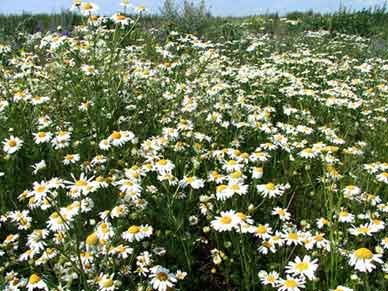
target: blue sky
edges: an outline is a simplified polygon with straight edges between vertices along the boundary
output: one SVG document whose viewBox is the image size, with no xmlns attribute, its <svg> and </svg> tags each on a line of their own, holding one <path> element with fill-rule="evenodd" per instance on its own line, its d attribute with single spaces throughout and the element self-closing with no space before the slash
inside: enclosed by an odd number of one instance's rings
<svg viewBox="0 0 388 291">
<path fill-rule="evenodd" d="M 337 10 L 341 3 L 348 8 L 359 9 L 371 6 L 384 4 L 386 0 L 207 0 L 207 3 L 213 15 L 219 15 L 223 16 L 227 15 L 238 16 L 257 14 L 261 12 L 278 12 L 283 13 L 288 11 L 301 10 L 307 10 L 312 9 L 316 11 L 325 12 Z M 0 13 L 20 13 L 23 11 L 36 13 L 39 12 L 56 12 L 70 7 L 73 0 L 0 0 Z M 88 0 L 99 5 L 100 9 L 100 13 L 108 15 L 119 10 L 119 6 L 120 0 Z M 164 0 L 135 0 L 130 2 L 138 5 L 139 4 L 145 5 L 151 12 L 157 12 L 159 8 L 162 4 Z M 176 0 L 177 3 L 181 3 L 183 0 Z"/>
</svg>

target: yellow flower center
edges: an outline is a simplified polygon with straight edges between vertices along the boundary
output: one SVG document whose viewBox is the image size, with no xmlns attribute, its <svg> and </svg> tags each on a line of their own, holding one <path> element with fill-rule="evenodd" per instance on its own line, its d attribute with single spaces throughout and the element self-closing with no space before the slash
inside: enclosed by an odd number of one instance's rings
<svg viewBox="0 0 388 291">
<path fill-rule="evenodd" d="M 232 222 L 232 218 L 229 216 L 223 216 L 220 220 L 221 223 L 224 224 L 230 224 Z"/>
<path fill-rule="evenodd" d="M 234 191 L 239 191 L 240 190 L 240 186 L 238 184 L 234 184 L 229 187 Z"/>
<path fill-rule="evenodd" d="M 271 275 L 268 275 L 267 277 L 267 281 L 272 283 L 276 281 L 276 280 L 275 276 Z"/>
<path fill-rule="evenodd" d="M 168 162 L 167 160 L 163 159 L 161 160 L 160 161 L 159 159 L 158 164 L 162 166 L 166 166 Z"/>
<path fill-rule="evenodd" d="M 368 233 L 369 229 L 368 227 L 360 227 L 359 230 L 360 233 L 365 233 L 363 234 Z"/>
<path fill-rule="evenodd" d="M 38 283 L 41 279 L 41 277 L 40 276 L 36 274 L 32 274 L 29 279 L 29 284 L 34 284 Z"/>
<path fill-rule="evenodd" d="M 112 139 L 120 139 L 122 136 L 120 132 L 114 131 L 111 135 Z"/>
<path fill-rule="evenodd" d="M 158 276 L 156 276 L 159 281 L 167 281 L 168 277 L 168 275 L 166 273 L 162 272 L 161 272 L 156 275 Z"/>
<path fill-rule="evenodd" d="M 236 213 L 236 215 L 243 221 L 245 221 L 247 217 L 244 213 L 240 212 Z"/>
<path fill-rule="evenodd" d="M 355 256 L 359 259 L 368 260 L 372 258 L 373 256 L 373 254 L 369 249 L 365 248 L 358 248 L 354 253 Z"/>
<path fill-rule="evenodd" d="M 126 19 L 126 16 L 122 15 L 117 15 L 116 18 L 116 20 L 121 21 Z"/>
<path fill-rule="evenodd" d="M 260 234 L 264 234 L 268 231 L 267 230 L 266 226 L 262 225 L 259 225 L 256 229 L 256 233 Z"/>
<path fill-rule="evenodd" d="M 241 177 L 242 175 L 243 174 L 239 171 L 236 171 L 232 173 L 231 176 L 233 179 L 237 179 Z"/>
<path fill-rule="evenodd" d="M 60 215 L 56 212 L 52 213 L 50 217 L 53 219 L 57 219 L 59 216 Z"/>
<path fill-rule="evenodd" d="M 295 265 L 296 270 L 299 270 L 297 271 L 302 272 L 308 270 L 309 264 L 305 262 L 301 262 Z"/>
<path fill-rule="evenodd" d="M 216 191 L 219 193 L 225 190 L 226 188 L 227 190 L 227 186 L 223 184 L 218 186 L 217 187 Z"/>
<path fill-rule="evenodd" d="M 297 240 L 299 236 L 298 235 L 297 233 L 293 232 L 289 233 L 288 234 L 288 238 L 292 240 Z"/>
<path fill-rule="evenodd" d="M 11 234 L 7 236 L 5 240 L 6 241 L 12 241 L 12 240 L 14 236 Z"/>
<path fill-rule="evenodd" d="M 230 166 L 233 166 L 237 164 L 238 163 L 234 160 L 230 160 L 226 163 Z"/>
<path fill-rule="evenodd" d="M 89 235 L 86 239 L 86 244 L 89 245 L 96 245 L 98 240 L 98 238 L 96 233 L 93 233 Z"/>
<path fill-rule="evenodd" d="M 267 190 L 271 190 L 269 191 L 275 190 L 275 184 L 273 183 L 267 183 L 269 184 L 265 184 L 267 185 L 265 186 Z"/>
<path fill-rule="evenodd" d="M 101 285 L 103 288 L 107 288 L 113 286 L 113 282 L 112 278 L 108 278 L 110 279 L 106 279 L 102 280 Z"/>
<path fill-rule="evenodd" d="M 13 139 L 8 141 L 8 146 L 13 147 L 15 147 L 17 144 L 16 140 Z"/>
<path fill-rule="evenodd" d="M 139 11 L 144 11 L 145 10 L 145 6 L 141 5 L 139 6 L 138 6 L 135 8 Z"/>
<path fill-rule="evenodd" d="M 311 148 L 306 148 L 304 151 L 306 152 L 304 153 L 311 154 L 313 153 L 313 149 Z"/>
<path fill-rule="evenodd" d="M 284 286 L 288 288 L 294 288 L 298 286 L 297 282 L 296 281 L 292 279 L 287 279 L 289 280 L 284 281 Z"/>
<path fill-rule="evenodd" d="M 83 7 L 84 10 L 92 10 L 93 9 L 93 5 L 90 3 L 83 3 L 82 7 Z"/>
<path fill-rule="evenodd" d="M 87 186 L 87 181 L 83 180 L 80 180 L 76 181 L 75 185 L 80 187 L 84 187 Z"/>
<path fill-rule="evenodd" d="M 140 232 L 140 227 L 135 225 L 132 225 L 132 226 L 128 228 L 128 232 L 132 234 L 135 234 Z"/>
<path fill-rule="evenodd" d="M 36 187 L 35 191 L 39 193 L 41 193 L 45 192 L 46 188 L 46 186 L 40 186 Z"/>
</svg>

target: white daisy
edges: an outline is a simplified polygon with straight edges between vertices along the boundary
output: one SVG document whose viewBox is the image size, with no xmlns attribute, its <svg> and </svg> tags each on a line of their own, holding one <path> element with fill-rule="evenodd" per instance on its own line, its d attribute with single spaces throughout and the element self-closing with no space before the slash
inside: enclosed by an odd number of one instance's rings
<svg viewBox="0 0 388 291">
<path fill-rule="evenodd" d="M 380 254 L 373 254 L 373 252 L 367 248 L 360 248 L 358 249 L 353 251 L 351 255 L 350 254 L 350 259 L 349 264 L 361 272 L 372 272 L 372 270 L 377 267 L 373 264 L 373 262 L 381 264 L 384 262 L 380 259 L 383 256 Z"/>
<path fill-rule="evenodd" d="M 285 272 L 294 275 L 307 277 L 309 280 L 313 280 L 315 278 L 315 274 L 314 274 L 318 267 L 318 263 L 317 265 L 318 260 L 317 259 L 313 260 L 311 260 L 310 256 L 304 256 L 303 260 L 301 260 L 297 255 L 294 262 L 289 262 L 287 266 L 286 267 L 287 271 Z"/>
<path fill-rule="evenodd" d="M 4 140 L 3 143 L 3 151 L 8 154 L 12 154 L 19 150 L 22 146 L 23 145 L 23 141 L 17 137 L 14 137 L 12 134 L 9 138 Z"/>
<path fill-rule="evenodd" d="M 175 284 L 177 281 L 175 274 L 173 274 L 167 269 L 161 266 L 156 266 L 150 269 L 152 274 L 150 274 L 151 282 L 150 282 L 153 288 L 154 289 L 160 291 L 166 291 L 173 288 Z"/>
<path fill-rule="evenodd" d="M 228 211 L 222 211 L 219 216 L 215 217 L 215 219 L 211 221 L 211 226 L 217 231 L 221 232 L 226 231 L 230 231 L 237 228 L 238 225 L 240 221 L 240 219 L 233 209 Z"/>
</svg>

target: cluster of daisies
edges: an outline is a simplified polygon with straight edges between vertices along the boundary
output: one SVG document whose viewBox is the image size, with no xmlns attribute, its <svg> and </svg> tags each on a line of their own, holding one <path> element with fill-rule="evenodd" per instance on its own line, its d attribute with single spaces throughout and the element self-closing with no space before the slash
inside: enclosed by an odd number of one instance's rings
<svg viewBox="0 0 388 291">
<path fill-rule="evenodd" d="M 326 290 L 334 291 L 383 290 L 388 274 L 386 225 L 388 214 L 388 158 L 386 148 L 388 144 L 388 59 L 368 56 L 368 39 L 347 35 L 332 35 L 327 32 L 308 32 L 295 36 L 295 41 L 287 44 L 268 35 L 245 34 L 237 41 L 215 43 L 172 31 L 167 37 L 157 30 L 144 31 L 153 43 L 131 38 L 131 32 L 142 29 L 126 13 L 131 6 L 127 1 L 122 1 L 123 12 L 109 18 L 96 15 L 98 8 L 94 3 L 74 1 L 72 10 L 85 16 L 85 23 L 67 34 L 57 32 L 29 34 L 22 48 L 16 51 L 6 44 L 1 44 L 0 81 L 0 289 L 8 291 L 25 290 L 160 290 L 277 290 L 281 291 Z"/>
</svg>

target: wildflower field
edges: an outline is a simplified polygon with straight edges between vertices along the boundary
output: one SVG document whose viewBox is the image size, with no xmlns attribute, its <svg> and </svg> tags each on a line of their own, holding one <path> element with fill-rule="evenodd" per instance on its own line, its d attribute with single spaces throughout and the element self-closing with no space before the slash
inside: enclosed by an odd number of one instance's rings
<svg viewBox="0 0 388 291">
<path fill-rule="evenodd" d="M 138 7 L 136 17 L 118 13 L 110 17 L 96 16 L 94 3 L 82 3 L 75 7 L 82 16 L 82 24 L 65 33 L 61 31 L 18 35 L 18 43 L 11 39 L 0 44 L 0 290 L 105 290 L 175 290 L 388 291 L 388 235 L 386 229 L 388 214 L 388 60 L 370 50 L 370 39 L 355 35 L 315 31 L 305 31 L 281 38 L 266 33 L 247 31 L 236 40 L 208 40 L 174 31 L 160 34 L 157 28 L 145 30 L 139 24 L 144 7 Z"/>
</svg>

